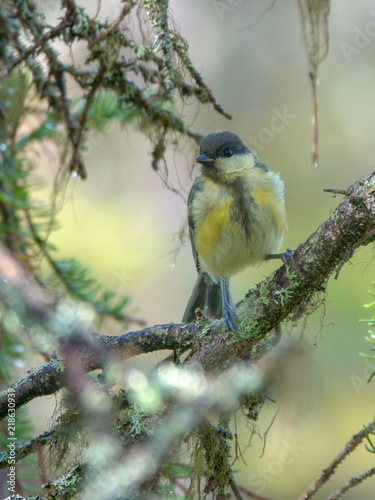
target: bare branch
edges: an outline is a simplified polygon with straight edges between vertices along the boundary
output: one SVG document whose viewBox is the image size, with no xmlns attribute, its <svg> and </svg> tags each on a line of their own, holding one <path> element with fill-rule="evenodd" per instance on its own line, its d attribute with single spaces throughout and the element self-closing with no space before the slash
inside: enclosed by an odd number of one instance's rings
<svg viewBox="0 0 375 500">
<path fill-rule="evenodd" d="M 360 431 L 351 438 L 348 442 L 345 447 L 335 458 L 328 467 L 324 469 L 321 475 L 298 500 L 307 500 L 317 493 L 324 484 L 331 479 L 332 476 L 336 471 L 338 467 L 350 453 L 354 451 L 357 447 L 365 438 L 369 431 L 375 430 L 375 423 L 371 422 L 367 427 Z M 337 497 L 331 497 L 334 498 L 339 498 Z M 367 477 L 363 478 L 366 479 Z"/>
<path fill-rule="evenodd" d="M 375 474 L 375 467 L 374 467 L 364 473 L 357 476 L 353 476 L 347 483 L 333 494 L 328 497 L 328 500 L 336 500 L 342 497 L 342 495 L 348 491 L 350 489 L 360 484 L 365 480 L 369 478 Z"/>
</svg>

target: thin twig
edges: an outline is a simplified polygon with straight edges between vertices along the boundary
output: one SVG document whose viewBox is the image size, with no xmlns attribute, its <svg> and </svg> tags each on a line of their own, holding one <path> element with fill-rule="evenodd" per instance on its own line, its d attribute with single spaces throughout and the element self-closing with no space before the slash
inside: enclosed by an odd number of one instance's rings
<svg viewBox="0 0 375 500">
<path fill-rule="evenodd" d="M 119 16 L 111 25 L 108 29 L 100 33 L 95 39 L 90 42 L 89 42 L 88 46 L 90 49 L 96 44 L 102 41 L 109 36 L 111 32 L 115 30 L 130 11 L 132 6 L 132 2 L 131 1 L 127 3 L 126 3 L 123 8 L 120 15 Z"/>
<path fill-rule="evenodd" d="M 232 477 L 232 478 L 229 479 L 229 483 L 234 495 L 237 500 L 243 500 L 243 495 L 242 497 L 240 489 L 239 487 Z"/>
<path fill-rule="evenodd" d="M 72 146 L 72 157 L 70 162 L 69 171 L 71 172 L 75 171 L 81 178 L 85 179 L 87 175 L 86 169 L 80 155 L 78 148 L 83 127 L 82 123 L 78 127 L 76 117 L 71 113 L 67 91 L 65 75 L 63 71 L 56 70 L 55 74 L 56 84 L 60 91 L 60 100 L 65 118 L 69 140 Z"/>
<path fill-rule="evenodd" d="M 369 478 L 375 474 L 375 467 L 374 467 L 364 473 L 357 476 L 353 476 L 347 483 L 334 493 L 328 497 L 328 500 L 336 500 L 340 498 L 345 493 L 350 489 L 360 484 L 365 480 Z"/>
<path fill-rule="evenodd" d="M 47 32 L 39 39 L 32 45 L 30 46 L 11 63 L 8 67 L 4 69 L 4 74 L 7 74 L 13 70 L 17 66 L 30 56 L 35 54 L 36 51 L 43 46 L 43 44 L 52 39 L 56 37 L 61 35 L 62 30 L 63 30 L 71 24 L 64 18 L 58 25 Z"/>
<path fill-rule="evenodd" d="M 311 137 L 312 145 L 311 147 L 312 151 L 312 157 L 313 167 L 316 168 L 319 166 L 319 142 L 318 119 L 318 105 L 317 92 L 318 80 L 315 74 L 311 70 L 309 73 L 312 89 L 312 114 L 311 118 L 312 128 L 312 139 Z"/>
<path fill-rule="evenodd" d="M 238 459 L 238 451 L 240 455 L 244 464 L 247 466 L 247 464 L 243 455 L 238 438 L 238 434 L 236 433 L 234 434 L 235 440 L 235 445 L 236 459 Z"/>
<path fill-rule="evenodd" d="M 375 430 L 375 422 L 371 422 L 368 426 L 354 435 L 352 437 L 348 442 L 343 450 L 340 452 L 326 469 L 324 469 L 321 475 L 309 488 L 304 494 L 300 496 L 298 500 L 307 500 L 317 493 L 320 489 L 333 475 L 338 467 L 351 452 L 353 452 L 366 436 L 370 430 L 371 431 Z"/>
<path fill-rule="evenodd" d="M 200 73 L 196 70 L 188 56 L 186 52 L 182 48 L 178 42 L 173 39 L 173 47 L 176 52 L 180 58 L 184 65 L 188 70 L 190 74 L 200 88 L 203 89 L 207 98 L 212 104 L 215 110 L 221 114 L 228 119 L 232 119 L 232 115 L 226 112 L 213 96 L 212 92 L 205 83 Z"/>
<path fill-rule="evenodd" d="M 326 188 L 325 187 L 324 192 L 329 192 L 331 193 L 344 195 L 346 196 L 350 194 L 348 190 L 344 190 L 335 188 Z"/>
<path fill-rule="evenodd" d="M 261 459 L 263 456 L 265 451 L 267 438 L 269 432 L 279 412 L 280 408 L 279 406 L 276 411 L 269 425 L 265 431 L 262 436 L 263 442 L 263 446 L 262 451 L 260 457 Z"/>
<path fill-rule="evenodd" d="M 79 119 L 79 127 L 71 137 L 72 149 L 72 156 L 69 169 L 71 172 L 75 171 L 78 165 L 77 173 L 83 178 L 87 178 L 86 170 L 80 155 L 79 150 L 82 140 L 84 131 L 87 125 L 87 119 L 96 91 L 102 83 L 103 76 L 106 70 L 105 66 L 101 66 L 93 82 L 89 91 L 85 97 L 85 104 Z M 69 111 L 68 107 L 65 108 Z"/>
</svg>

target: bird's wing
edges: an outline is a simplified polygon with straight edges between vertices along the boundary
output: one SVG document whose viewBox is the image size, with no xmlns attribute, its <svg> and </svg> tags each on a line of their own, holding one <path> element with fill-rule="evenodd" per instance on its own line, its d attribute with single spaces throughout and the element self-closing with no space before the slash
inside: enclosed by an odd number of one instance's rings
<svg viewBox="0 0 375 500">
<path fill-rule="evenodd" d="M 196 250 L 195 239 L 195 226 L 193 218 L 191 209 L 194 197 L 201 188 L 201 184 L 202 182 L 200 177 L 198 176 L 195 180 L 190 191 L 188 198 L 188 217 L 189 233 L 192 249 L 193 256 L 198 273 L 201 273 L 198 254 Z"/>
</svg>

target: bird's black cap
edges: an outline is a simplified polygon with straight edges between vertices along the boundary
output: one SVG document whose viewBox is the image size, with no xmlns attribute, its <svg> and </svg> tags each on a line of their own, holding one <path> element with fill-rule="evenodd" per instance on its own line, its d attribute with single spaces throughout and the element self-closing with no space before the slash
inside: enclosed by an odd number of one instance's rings
<svg viewBox="0 0 375 500">
<path fill-rule="evenodd" d="M 243 154 L 247 154 L 251 152 L 245 145 L 237 135 L 228 131 L 224 131 L 217 133 L 212 133 L 204 137 L 201 142 L 200 149 L 200 154 L 205 155 L 210 158 L 221 158 L 225 157 L 224 150 L 230 149 L 233 155 Z"/>
</svg>

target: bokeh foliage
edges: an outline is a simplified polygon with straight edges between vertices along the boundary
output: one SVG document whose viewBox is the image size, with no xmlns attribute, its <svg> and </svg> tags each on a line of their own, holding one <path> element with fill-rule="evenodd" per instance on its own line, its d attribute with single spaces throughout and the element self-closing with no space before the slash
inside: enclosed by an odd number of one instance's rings
<svg viewBox="0 0 375 500">
<path fill-rule="evenodd" d="M 187 43 L 178 32 L 169 14 L 167 1 L 124 1 L 117 15 L 106 21 L 90 15 L 73 0 L 61 0 L 61 17 L 51 22 L 42 15 L 36 1 L 7 0 L 0 8 L 0 149 L 1 161 L 0 180 L 1 242 L 21 264 L 28 277 L 49 294 L 51 305 L 62 304 L 67 296 L 90 307 L 98 319 L 108 316 L 126 323 L 128 296 L 118 298 L 94 279 L 85 265 L 71 258 L 58 259 L 56 250 L 48 241 L 49 234 L 57 227 L 58 198 L 71 175 L 83 178 L 91 173 L 83 160 L 90 132 L 104 130 L 109 123 L 119 121 L 123 127 L 134 126 L 146 134 L 153 146 L 151 165 L 156 172 L 167 168 L 163 153 L 183 135 L 199 143 L 200 135 L 191 130 L 177 110 L 177 101 L 208 103 L 229 119 L 190 60 Z M 74 448 L 76 439 L 81 451 L 93 436 L 100 437 L 100 447 L 90 449 L 91 466 L 108 477 L 112 473 L 112 484 L 126 488 L 138 487 L 130 473 L 139 473 L 139 466 L 147 467 L 148 451 L 162 462 L 169 449 L 175 449 L 174 437 L 179 437 L 186 455 L 181 460 L 181 452 L 171 453 L 162 471 L 143 486 L 154 492 L 159 481 L 159 494 L 176 496 L 185 478 L 191 479 L 184 494 L 188 499 L 211 493 L 224 498 L 231 484 L 236 492 L 232 469 L 242 453 L 236 436 L 236 460 L 231 454 L 230 444 L 234 439 L 226 418 L 218 419 L 217 425 L 207 421 L 187 438 L 188 430 L 208 400 L 214 416 L 237 409 L 237 395 L 244 393 L 242 408 L 249 419 L 256 419 L 264 398 L 253 399 L 258 384 L 233 391 L 233 383 L 223 392 L 224 380 L 219 387 L 206 385 L 205 379 L 184 377 L 175 369 L 160 371 L 159 379 L 134 368 L 127 373 L 130 396 L 124 391 L 112 392 L 112 382 L 107 372 L 88 383 L 88 393 L 71 384 L 56 414 L 51 430 L 29 442 L 37 448 L 41 443 L 51 445 L 56 463 L 62 463 L 68 474 L 48 484 L 43 494 L 74 496 L 82 478 L 102 487 L 101 477 L 86 476 L 85 467 L 75 465 L 69 470 L 72 459 L 82 459 Z M 1 311 L 1 334 L 0 367 L 4 388 L 13 380 L 16 366 L 22 362 L 25 327 L 19 317 L 10 313 L 4 301 Z M 312 40 L 326 39 L 328 51 L 328 2 L 300 1 L 306 36 L 311 28 Z M 56 170 L 53 197 L 48 205 L 36 201 L 39 179 L 34 175 L 39 155 L 43 155 L 52 146 L 58 159 L 50 167 Z M 131 457 L 122 462 L 121 447 L 139 452 L 144 460 L 139 465 Z M 31 437 L 31 429 L 17 416 L 19 439 L 24 442 Z M 181 408 L 175 415 L 164 415 L 162 402 L 176 401 Z M 310 47 L 309 57 L 312 68 L 316 70 L 323 57 L 312 60 L 317 51 Z M 63 348 L 66 359 L 75 359 L 67 341 Z M 235 381 L 249 380 L 249 373 L 237 373 Z M 78 45 L 83 58 L 77 61 L 72 55 Z M 65 305 L 60 312 L 60 321 L 71 308 Z M 66 328 L 66 321 L 51 332 Z M 325 16 L 321 24 L 320 5 Z"/>
<path fill-rule="evenodd" d="M 0 5 L 0 241 L 21 264 L 26 276 L 46 293 L 51 306 L 69 298 L 88 305 L 95 313 L 98 322 L 107 317 L 127 323 L 128 294 L 118 297 L 113 290 L 106 289 L 92 274 L 85 264 L 73 258 L 59 258 L 57 250 L 47 239 L 58 226 L 59 197 L 64 195 L 64 189 L 71 175 L 83 179 L 89 174 L 83 159 L 89 134 L 96 130 L 103 131 L 110 122 L 119 121 L 123 128 L 133 124 L 148 136 L 153 146 L 151 165 L 154 170 L 167 169 L 164 156 L 168 143 L 176 143 L 178 137 L 186 135 L 198 143 L 201 136 L 190 129 L 176 109 L 175 99 L 192 100 L 212 104 L 219 113 L 229 117 L 217 102 L 189 58 L 188 45 L 175 27 L 168 10 L 168 1 L 123 1 L 118 15 L 104 21 L 95 15 L 91 16 L 73 0 L 61 0 L 61 16 L 52 23 L 41 11 L 37 1 L 9 0 Z M 15 310 L 10 319 L 9 304 L 3 303 L 1 312 L 0 385 L 5 389 L 12 381 L 18 367 L 23 366 L 25 349 L 35 348 L 48 358 L 49 344 L 34 338 L 24 338 L 25 326 Z M 38 157 L 49 156 L 51 149 L 50 175 L 46 177 L 54 180 L 52 196 L 48 203 L 38 201 L 38 188 L 47 181 L 39 176 Z M 50 439 L 45 435 L 45 444 L 57 438 L 65 451 L 67 425 L 72 425 L 71 417 L 60 432 L 60 423 L 65 421 L 62 415 Z M 32 436 L 28 418 L 22 418 L 17 410 L 18 438 L 24 443 Z M 78 64 L 73 55 L 78 45 L 85 58 Z M 26 477 L 28 469 L 18 469 L 18 478 Z M 2 434 L 7 436 L 4 421 Z M 6 439 L 1 444 L 6 448 Z"/>
</svg>

